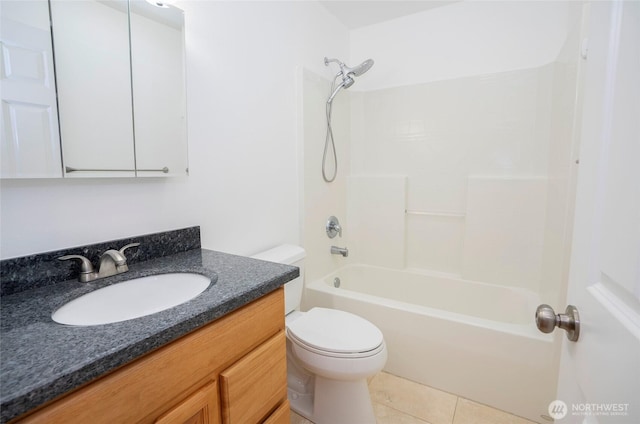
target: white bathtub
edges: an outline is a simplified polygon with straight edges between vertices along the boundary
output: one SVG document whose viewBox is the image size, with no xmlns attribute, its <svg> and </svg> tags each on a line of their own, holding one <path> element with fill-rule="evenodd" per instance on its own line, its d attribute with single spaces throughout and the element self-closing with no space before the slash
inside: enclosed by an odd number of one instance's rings
<svg viewBox="0 0 640 424">
<path fill-rule="evenodd" d="M 344 310 L 357 314 L 371 321 L 383 331 L 390 357 L 384 370 L 393 374 L 489 405 L 538 422 L 544 422 L 540 416 L 547 413 L 548 404 L 555 399 L 558 355 L 553 335 L 542 334 L 536 329 L 533 317 L 540 300 L 535 293 L 525 290 L 475 282 L 424 272 L 401 271 L 365 265 L 349 265 L 321 279 L 306 283 L 304 307 L 321 306 Z M 334 287 L 334 278 L 340 278 L 340 288 Z"/>
</svg>

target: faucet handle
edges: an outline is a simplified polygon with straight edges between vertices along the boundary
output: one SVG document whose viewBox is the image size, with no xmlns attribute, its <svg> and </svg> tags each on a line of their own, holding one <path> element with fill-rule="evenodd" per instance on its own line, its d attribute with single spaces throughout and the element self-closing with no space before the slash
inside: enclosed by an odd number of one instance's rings
<svg viewBox="0 0 640 424">
<path fill-rule="evenodd" d="M 339 219 L 334 216 L 330 216 L 327 221 L 326 224 L 325 228 L 327 235 L 330 238 L 334 238 L 338 234 L 341 238 L 342 236 L 342 228 L 338 220 Z"/>
<path fill-rule="evenodd" d="M 80 268 L 80 272 L 82 273 L 93 272 L 94 270 L 93 265 L 86 257 L 79 255 L 66 255 L 64 256 L 58 257 L 57 259 L 62 261 L 67 260 L 71 260 L 76 259 L 80 261 L 81 263 Z"/>
<path fill-rule="evenodd" d="M 140 246 L 140 243 L 132 243 L 124 246 L 118 251 L 124 256 L 125 249 L 126 250 L 130 248 Z"/>
<path fill-rule="evenodd" d="M 59 260 L 80 260 L 80 271 L 78 279 L 82 282 L 87 282 L 93 280 L 97 278 L 97 274 L 94 269 L 93 264 L 86 257 L 79 255 L 67 255 L 56 258 Z"/>
</svg>

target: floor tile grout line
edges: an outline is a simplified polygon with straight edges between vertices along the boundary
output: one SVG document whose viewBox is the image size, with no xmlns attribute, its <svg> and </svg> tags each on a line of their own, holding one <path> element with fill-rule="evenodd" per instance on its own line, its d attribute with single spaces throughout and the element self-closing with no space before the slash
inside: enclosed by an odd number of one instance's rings
<svg viewBox="0 0 640 424">
<path fill-rule="evenodd" d="M 451 422 L 451 424 L 453 424 L 455 423 L 455 419 L 458 408 L 458 405 L 460 400 L 460 396 L 457 396 L 456 399 L 456 404 L 454 410 L 453 416 Z"/>
<path fill-rule="evenodd" d="M 421 417 L 417 416 L 405 411 L 389 405 L 373 400 L 372 399 L 372 403 L 381 405 L 388 408 L 400 413 L 411 417 L 423 422 L 427 424 L 432 424 L 431 422 Z"/>
</svg>

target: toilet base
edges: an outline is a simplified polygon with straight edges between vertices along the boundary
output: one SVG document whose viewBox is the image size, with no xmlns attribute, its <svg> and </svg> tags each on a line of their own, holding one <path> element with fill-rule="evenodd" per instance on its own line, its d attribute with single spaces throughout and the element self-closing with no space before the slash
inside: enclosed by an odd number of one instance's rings
<svg viewBox="0 0 640 424">
<path fill-rule="evenodd" d="M 314 393 L 299 393 L 290 389 L 288 395 L 291 407 L 293 411 L 316 424 L 375 424 L 376 421 L 366 379 L 351 381 L 328 379 L 314 375 Z"/>
<path fill-rule="evenodd" d="M 291 349 L 291 342 L 287 339 L 287 375 L 288 397 L 291 409 L 298 414 L 309 420 L 312 420 L 313 412 L 313 405 L 315 382 L 315 376 L 308 372 L 298 365 L 297 361 L 293 359 L 293 353 Z"/>
<path fill-rule="evenodd" d="M 349 381 L 328 379 L 323 377 L 315 376 L 315 382 L 314 411 L 312 421 L 316 424 L 375 424 L 376 421 L 366 379 Z"/>
</svg>

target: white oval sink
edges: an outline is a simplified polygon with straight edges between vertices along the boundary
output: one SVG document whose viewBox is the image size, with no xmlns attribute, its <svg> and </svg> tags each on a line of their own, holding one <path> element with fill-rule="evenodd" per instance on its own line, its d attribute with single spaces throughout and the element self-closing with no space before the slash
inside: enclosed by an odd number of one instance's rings
<svg viewBox="0 0 640 424">
<path fill-rule="evenodd" d="M 51 318 L 56 322 L 69 325 L 88 326 L 119 322 L 157 313 L 188 301 L 196 297 L 208 287 L 211 281 L 208 277 L 199 274 L 189 273 L 172 273 L 143 277 L 129 280 L 99 289 L 84 295 L 67 303 L 53 313 Z"/>
</svg>

